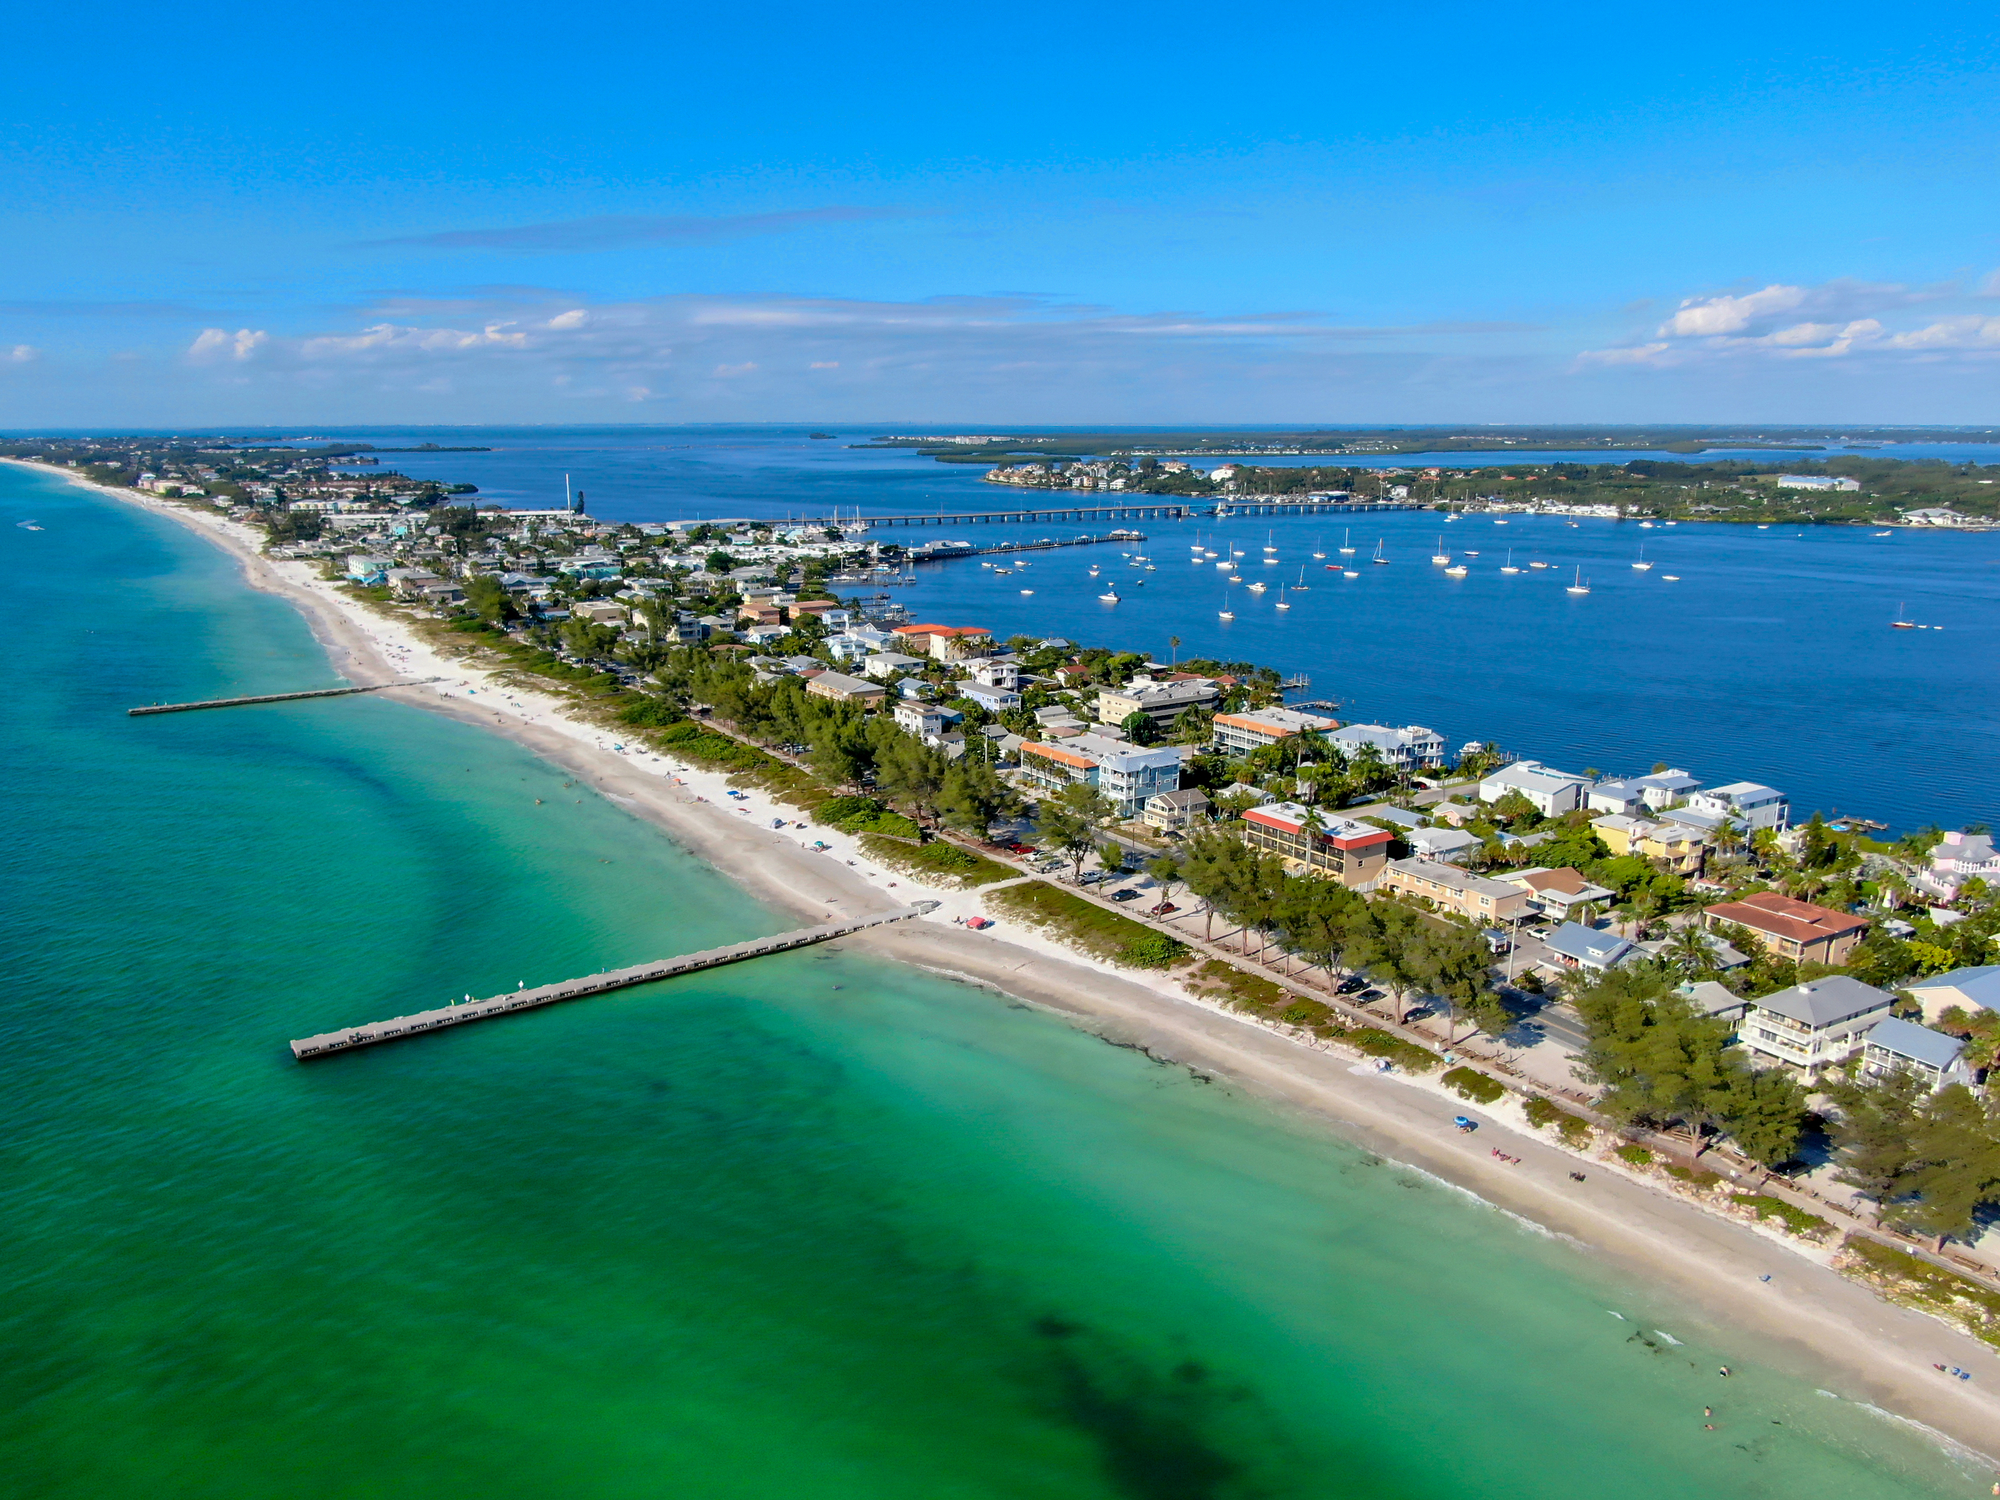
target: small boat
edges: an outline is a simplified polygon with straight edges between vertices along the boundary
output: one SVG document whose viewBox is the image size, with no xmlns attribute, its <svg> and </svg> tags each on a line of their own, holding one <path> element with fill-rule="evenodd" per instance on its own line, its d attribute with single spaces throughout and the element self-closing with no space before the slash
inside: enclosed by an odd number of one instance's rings
<svg viewBox="0 0 2000 1500">
<path fill-rule="evenodd" d="M 1352 555 L 1356 550 L 1350 543 L 1351 534 L 1348 530 L 1343 532 L 1343 544 L 1338 550 L 1343 555 Z"/>
<path fill-rule="evenodd" d="M 1318 550 L 1324 545 L 1316 540 L 1315 545 L 1315 549 L 1311 555 L 1314 560 L 1323 560 L 1326 555 L 1323 550 Z"/>
<path fill-rule="evenodd" d="M 1663 581 L 1680 581 L 1680 575 L 1661 575 Z"/>
<path fill-rule="evenodd" d="M 1903 617 L 1905 613 L 1905 604 L 1899 602 L 1896 619 L 1891 622 L 1892 628 L 1903 629 L 1916 628 L 1914 623 Z"/>
<path fill-rule="evenodd" d="M 1476 550 L 1468 550 L 1463 554 L 1468 557 L 1477 557 L 1482 554 Z"/>
<path fill-rule="evenodd" d="M 1024 596 L 1033 595 L 1035 591 L 1032 589 L 1022 589 L 1018 592 Z"/>
<path fill-rule="evenodd" d="M 1536 570 L 1542 570 L 1548 568 L 1549 564 L 1544 561 L 1531 561 L 1529 568 Z"/>
<path fill-rule="evenodd" d="M 1891 529 L 1877 532 L 1870 534 L 1874 537 L 1879 538 L 1885 538 L 1893 535 Z"/>
<path fill-rule="evenodd" d="M 1460 514 L 1455 513 L 1446 515 L 1446 523 L 1458 522 L 1461 518 Z"/>
<path fill-rule="evenodd" d="M 1644 521 L 1640 523 L 1640 529 L 1654 529 L 1654 523 L 1650 521 Z"/>
<path fill-rule="evenodd" d="M 993 571 L 995 577 L 1000 577 L 1009 576 L 1014 570 L 1011 568 L 1005 568 L 995 567 Z"/>
<path fill-rule="evenodd" d="M 1248 587 L 1250 592 L 1260 594 L 1266 590 L 1267 585 L 1260 581 L 1256 581 L 1251 583 Z"/>
<path fill-rule="evenodd" d="M 15 523 L 18 528 L 33 531 L 42 531 L 45 529 L 34 520 L 27 520 Z"/>
<path fill-rule="evenodd" d="M 1521 570 L 1511 564 L 1511 549 L 1509 549 L 1507 555 L 1507 563 L 1499 570 L 1504 574 L 1518 574 Z"/>
<path fill-rule="evenodd" d="M 1218 616 L 1222 621 L 1232 621 L 1235 617 L 1233 612 L 1226 607 L 1226 600 L 1225 607 L 1220 610 Z"/>
<path fill-rule="evenodd" d="M 1145 564 L 1145 571 L 1153 571 L 1157 570 L 1155 564 L 1149 562 Z"/>
<path fill-rule="evenodd" d="M 1267 531 L 1267 542 L 1263 549 L 1266 552 L 1274 552 L 1277 550 L 1272 539 L 1275 533 Z"/>
<path fill-rule="evenodd" d="M 1578 528 L 1579 523 L 1574 521 L 1570 521 L 1565 524 L 1572 529 Z"/>
<path fill-rule="evenodd" d="M 1643 544 L 1640 549 L 1639 559 L 1631 564 L 1632 569 L 1642 571 L 1652 570 L 1654 563 L 1644 560 Z"/>
<path fill-rule="evenodd" d="M 1100 568 L 1094 565 L 1089 569 L 1088 576 L 1092 578 L 1099 576 Z"/>
<path fill-rule="evenodd" d="M 979 565 L 983 568 L 991 568 L 995 565 L 990 562 L 983 562 Z"/>
<path fill-rule="evenodd" d="M 1116 592 L 1114 587 L 1105 593 L 1098 596 L 1100 601 L 1114 603 L 1119 602 L 1119 597 Z"/>
<path fill-rule="evenodd" d="M 1285 586 L 1281 582 L 1280 587 L 1280 598 L 1275 604 L 1275 609 L 1279 611 L 1285 611 L 1291 609 L 1291 604 L 1284 599 Z"/>
<path fill-rule="evenodd" d="M 1510 524 L 1508 520 L 1504 518 L 1496 518 L 1494 522 L 1495 526 L 1502 526 Z"/>
<path fill-rule="evenodd" d="M 1300 569 L 1300 574 L 1298 582 L 1292 586 L 1295 591 L 1309 591 L 1309 587 L 1304 580 L 1305 568 L 1303 564 Z"/>
<path fill-rule="evenodd" d="M 1450 555 L 1443 550 L 1441 535 L 1437 540 L 1436 545 L 1438 550 L 1431 556 L 1431 561 L 1434 565 L 1445 566 L 1450 563 Z"/>
<path fill-rule="evenodd" d="M 1576 578 L 1572 585 L 1566 587 L 1566 592 L 1573 595 L 1585 595 L 1591 592 L 1590 587 L 1582 582 L 1580 575 L 1580 565 L 1576 571 Z"/>
<path fill-rule="evenodd" d="M 1755 529 L 1764 530 L 1770 529 L 1768 524 L 1759 523 Z"/>
<path fill-rule="evenodd" d="M 1462 563 L 1447 567 L 1444 571 L 1447 577 L 1462 578 L 1467 576 L 1468 570 Z"/>
<path fill-rule="evenodd" d="M 1378 543 L 1375 554 L 1371 559 L 1372 563 L 1378 565 L 1389 565 L 1389 560 L 1382 555 L 1383 543 L 1382 539 L 1378 539 Z"/>
<path fill-rule="evenodd" d="M 1358 579 L 1359 575 L 1358 571 L 1352 570 L 1343 570 L 1343 576 L 1347 579 Z"/>
</svg>

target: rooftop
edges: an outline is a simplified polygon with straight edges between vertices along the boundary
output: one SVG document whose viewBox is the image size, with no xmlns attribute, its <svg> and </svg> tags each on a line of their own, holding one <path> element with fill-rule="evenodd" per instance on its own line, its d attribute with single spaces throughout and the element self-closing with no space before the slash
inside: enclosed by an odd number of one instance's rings
<svg viewBox="0 0 2000 1500">
<path fill-rule="evenodd" d="M 1866 1041 L 1869 1048 L 1880 1048 L 1897 1056 L 1910 1059 L 1940 1070 L 1948 1069 L 1957 1062 L 1965 1047 L 1962 1040 L 1892 1016 L 1877 1023 L 1868 1033 Z"/>
<path fill-rule="evenodd" d="M 1801 901 L 1769 891 L 1752 894 L 1738 901 L 1720 903 L 1704 908 L 1708 914 L 1720 920 L 1738 923 L 1754 930 L 1802 942 L 1813 942 L 1863 929 L 1870 925 L 1868 919 Z"/>
<path fill-rule="evenodd" d="M 1810 981 L 1760 998 L 1752 1002 L 1757 1009 L 1770 1011 L 1814 1028 L 1829 1027 L 1877 1009 L 1886 1010 L 1893 998 L 1887 993 L 1847 975 L 1836 974 Z"/>
</svg>

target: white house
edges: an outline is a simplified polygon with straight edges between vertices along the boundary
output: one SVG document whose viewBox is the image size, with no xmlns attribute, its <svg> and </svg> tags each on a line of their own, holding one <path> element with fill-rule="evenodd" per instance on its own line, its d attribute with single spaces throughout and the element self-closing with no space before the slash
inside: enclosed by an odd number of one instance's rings
<svg viewBox="0 0 2000 1500">
<path fill-rule="evenodd" d="M 1586 785 L 1583 778 L 1553 770 L 1533 761 L 1519 761 L 1495 770 L 1479 783 L 1478 796 L 1483 802 L 1496 803 L 1512 793 L 1519 792 L 1545 817 L 1579 809 Z"/>
<path fill-rule="evenodd" d="M 1646 806 L 1657 812 L 1680 805 L 1702 789 L 1702 782 L 1684 770 L 1671 769 L 1636 778 L 1634 784 L 1641 788 Z"/>
<path fill-rule="evenodd" d="M 989 712 L 996 714 L 1021 707 L 1024 701 L 1021 694 L 1008 688 L 984 684 L 976 681 L 959 685 L 959 695 L 976 703 Z"/>
<path fill-rule="evenodd" d="M 1372 746 L 1384 764 L 1397 770 L 1414 770 L 1441 764 L 1444 757 L 1444 739 L 1438 732 L 1422 726 L 1410 725 L 1397 728 L 1372 724 L 1354 724 L 1333 732 L 1327 738 L 1351 758 L 1365 747 Z"/>
<path fill-rule="evenodd" d="M 920 671 L 929 664 L 927 658 L 918 658 L 895 652 L 881 652 L 865 657 L 864 670 L 867 676 L 885 680 L 898 672 Z"/>
<path fill-rule="evenodd" d="M 1832 974 L 1750 1001 L 1739 1035 L 1744 1046 L 1813 1075 L 1841 1063 L 1861 1049 L 1865 1035 L 1878 1023 L 1889 1018 L 1893 997 L 1846 974 Z"/>
<path fill-rule="evenodd" d="M 1933 1092 L 1954 1083 L 1970 1087 L 1975 1081 L 1974 1071 L 1964 1059 L 1965 1041 L 1891 1016 L 1878 1022 L 1866 1035 L 1859 1070 L 1864 1079 L 1875 1081 L 1903 1072 L 1918 1075 Z"/>
<path fill-rule="evenodd" d="M 1012 657 L 991 657 L 980 659 L 974 666 L 972 674 L 974 682 L 987 687 L 1015 691 L 1019 686 L 1019 665 Z"/>
<path fill-rule="evenodd" d="M 1733 820 L 1746 829 L 1770 828 L 1782 831 L 1789 826 L 1789 802 L 1785 794 L 1767 786 L 1748 782 L 1735 782 L 1696 792 L 1687 801 L 1688 810 L 1722 819 Z"/>
</svg>

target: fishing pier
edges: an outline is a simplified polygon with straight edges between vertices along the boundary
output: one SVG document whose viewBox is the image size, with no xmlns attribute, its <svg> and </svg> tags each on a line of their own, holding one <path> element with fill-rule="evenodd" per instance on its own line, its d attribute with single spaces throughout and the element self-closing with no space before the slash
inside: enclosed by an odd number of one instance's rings
<svg viewBox="0 0 2000 1500">
<path fill-rule="evenodd" d="M 1068 505 L 1053 508 L 1013 509 L 976 512 L 876 516 L 865 515 L 845 521 L 821 520 L 792 523 L 798 525 L 873 528 L 899 526 L 942 526 L 976 524 L 1022 524 L 1036 522 L 1081 522 L 1101 520 L 1148 519 L 1184 520 L 1198 514 L 1197 507 L 1184 503 L 1130 503 L 1086 506 Z"/>
<path fill-rule="evenodd" d="M 426 679 L 361 686 L 352 686 L 171 704 L 149 705 L 128 709 L 128 716 L 141 716 L 286 702 L 370 693 L 391 688 L 420 686 L 445 680 L 439 676 Z"/>
<path fill-rule="evenodd" d="M 886 914 L 826 924 L 631 967 L 430 1010 L 291 1041 L 291 1051 L 298 1061 L 433 1031 L 581 997 L 660 980 L 821 943 L 867 929 L 920 916 L 936 908 L 937 902 L 922 901 Z"/>
</svg>

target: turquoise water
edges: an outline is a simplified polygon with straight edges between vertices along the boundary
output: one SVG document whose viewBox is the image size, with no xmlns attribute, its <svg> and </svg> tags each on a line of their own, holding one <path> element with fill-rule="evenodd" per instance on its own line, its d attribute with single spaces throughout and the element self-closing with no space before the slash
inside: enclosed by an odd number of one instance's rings
<svg viewBox="0 0 2000 1500">
<path fill-rule="evenodd" d="M 1447 1188 L 1240 1097 L 981 992 L 832 951 L 800 954 L 300 1067 L 285 1039 L 354 1020 L 772 930 L 782 924 L 653 832 L 502 740 L 375 699 L 130 721 L 129 703 L 325 683 L 326 665 L 288 607 L 242 589 L 223 557 L 169 524 L 14 471 L 0 472 L 0 550 L 16 583 L 17 669 L 5 727 L 0 862 L 9 895 L 0 1030 L 8 1072 L 0 1373 L 7 1493 L 27 1496 L 960 1497 L 1557 1497 L 1932 1497 L 1986 1488 L 1903 1429 L 1758 1364 L 1755 1351 L 1602 1274 L 1586 1259 Z M 1629 1340 L 1659 1326 L 1685 1346 Z"/>
</svg>

